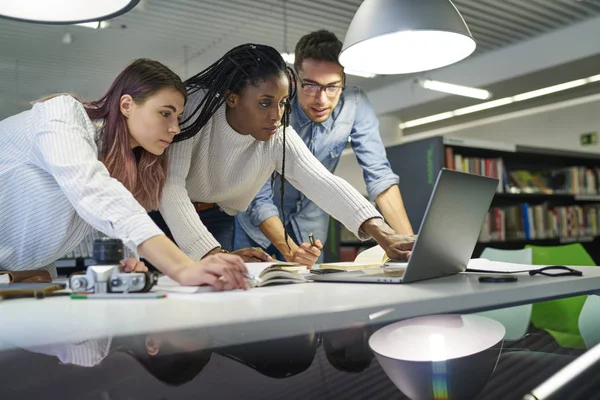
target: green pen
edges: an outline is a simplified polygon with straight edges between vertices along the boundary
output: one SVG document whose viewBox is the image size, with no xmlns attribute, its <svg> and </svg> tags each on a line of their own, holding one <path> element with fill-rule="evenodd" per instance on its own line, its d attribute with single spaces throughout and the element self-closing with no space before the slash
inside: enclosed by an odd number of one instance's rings
<svg viewBox="0 0 600 400">
<path fill-rule="evenodd" d="M 167 294 L 147 293 L 103 293 L 83 294 L 73 293 L 70 295 L 71 299 L 162 299 L 167 297 Z"/>
</svg>

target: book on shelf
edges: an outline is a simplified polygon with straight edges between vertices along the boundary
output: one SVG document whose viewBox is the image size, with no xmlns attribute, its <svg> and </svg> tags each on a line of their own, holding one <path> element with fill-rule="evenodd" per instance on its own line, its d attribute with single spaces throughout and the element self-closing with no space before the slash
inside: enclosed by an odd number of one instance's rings
<svg viewBox="0 0 600 400">
<path fill-rule="evenodd" d="M 546 194 L 595 195 L 600 194 L 600 167 L 573 166 L 561 168 L 542 169 L 533 171 L 522 169 L 511 169 L 506 167 L 502 157 L 491 158 L 477 157 L 467 157 L 457 152 L 451 147 L 445 147 L 445 168 L 499 179 L 498 193 L 525 194 Z"/>
<path fill-rule="evenodd" d="M 574 166 L 572 167 L 562 168 L 539 171 L 515 170 L 509 172 L 509 188 L 506 190 L 510 193 L 559 194 L 582 195 L 594 195 L 599 194 L 600 188 L 600 168 L 591 168 Z"/>
<path fill-rule="evenodd" d="M 521 240 L 558 239 L 600 236 L 600 204 L 553 206 L 547 203 L 532 205 L 525 203 L 504 207 L 492 207 L 488 213 L 480 234 L 479 241 L 483 242 Z"/>
<path fill-rule="evenodd" d="M 349 245 L 342 243 L 340 243 L 339 256 L 339 260 L 342 261 L 350 261 L 354 260 L 361 250 L 361 247 L 354 245 Z"/>
<path fill-rule="evenodd" d="M 459 153 L 455 153 L 453 147 L 445 147 L 445 167 L 449 169 L 489 177 L 494 178 L 499 180 L 497 192 L 503 193 L 505 189 L 506 173 L 503 160 L 501 157 L 492 158 L 474 157 L 468 157 L 464 156 Z"/>
</svg>

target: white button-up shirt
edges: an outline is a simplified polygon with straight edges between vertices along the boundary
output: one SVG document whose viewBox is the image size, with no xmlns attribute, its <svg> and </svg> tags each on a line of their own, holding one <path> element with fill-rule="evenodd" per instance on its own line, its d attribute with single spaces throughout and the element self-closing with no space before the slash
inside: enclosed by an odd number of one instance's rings
<svg viewBox="0 0 600 400">
<path fill-rule="evenodd" d="M 82 104 L 71 96 L 62 95 L 34 105 L 32 109 L 0 121 L 0 269 L 21 270 L 48 268 L 53 272 L 52 263 L 71 251 L 89 234 L 95 229 L 111 237 L 121 239 L 127 247 L 136 252 L 139 244 L 152 237 L 163 233 L 148 216 L 146 211 L 120 182 L 110 176 L 103 163 L 98 160 L 98 128 L 89 118 Z"/>
</svg>

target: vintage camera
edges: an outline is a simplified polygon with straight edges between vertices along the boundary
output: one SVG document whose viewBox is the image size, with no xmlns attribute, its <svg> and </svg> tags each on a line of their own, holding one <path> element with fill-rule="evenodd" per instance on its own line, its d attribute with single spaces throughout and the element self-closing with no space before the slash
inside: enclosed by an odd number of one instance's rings
<svg viewBox="0 0 600 400">
<path fill-rule="evenodd" d="M 109 238 L 103 238 L 94 240 L 93 251 L 94 265 L 87 267 L 86 273 L 74 274 L 69 277 L 69 286 L 74 293 L 120 293 L 147 292 L 155 285 L 158 280 L 158 274 L 151 272 L 124 272 L 119 263 L 123 258 L 123 244 L 121 240 Z"/>
</svg>

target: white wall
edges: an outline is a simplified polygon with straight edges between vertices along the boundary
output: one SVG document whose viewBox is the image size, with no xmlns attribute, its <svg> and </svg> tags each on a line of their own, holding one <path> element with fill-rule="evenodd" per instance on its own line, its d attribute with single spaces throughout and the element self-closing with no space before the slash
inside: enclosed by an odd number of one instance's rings
<svg viewBox="0 0 600 400">
<path fill-rule="evenodd" d="M 348 152 L 341 155 L 339 163 L 334 174 L 342 178 L 347 181 L 363 195 L 367 196 L 367 192 L 365 183 L 363 177 L 362 173 L 362 169 L 358 164 L 354 152 Z"/>
<path fill-rule="evenodd" d="M 418 140 L 428 137 L 445 135 L 455 137 L 472 138 L 532 146 L 596 153 L 600 153 L 600 145 L 586 146 L 580 146 L 580 134 L 590 132 L 600 132 L 600 94 L 588 96 L 533 108 L 446 127 L 411 135 L 406 135 L 402 138 L 402 142 Z"/>
<path fill-rule="evenodd" d="M 450 134 L 451 136 L 483 139 L 507 142 L 523 145 L 555 148 L 559 149 L 600 153 L 600 144 L 585 146 L 580 146 L 580 134 L 590 132 L 600 132 L 600 100 L 592 102 L 536 114 L 518 117 L 484 125 L 459 130 Z"/>
</svg>

